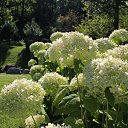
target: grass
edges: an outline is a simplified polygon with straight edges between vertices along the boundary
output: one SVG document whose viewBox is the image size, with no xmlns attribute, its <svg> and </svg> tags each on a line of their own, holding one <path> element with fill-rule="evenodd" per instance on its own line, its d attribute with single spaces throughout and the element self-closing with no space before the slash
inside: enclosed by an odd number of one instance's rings
<svg viewBox="0 0 128 128">
<path fill-rule="evenodd" d="M 2 41 L 4 42 L 0 42 L 0 67 L 3 67 L 3 69 L 5 65 L 9 64 L 16 65 L 21 68 L 26 69 L 24 68 L 28 68 L 28 61 L 29 61 L 31 57 L 31 53 L 26 52 L 25 47 L 24 45 L 20 46 L 16 45 L 16 42 L 9 42 L 11 43 L 6 42 Z"/>
<path fill-rule="evenodd" d="M 8 84 L 12 82 L 16 79 L 26 78 L 27 79 L 31 79 L 31 76 L 29 74 L 25 74 L 17 75 L 18 74 L 15 75 L 2 73 L 0 75 L 0 90 L 1 90 L 3 86 Z"/>
</svg>

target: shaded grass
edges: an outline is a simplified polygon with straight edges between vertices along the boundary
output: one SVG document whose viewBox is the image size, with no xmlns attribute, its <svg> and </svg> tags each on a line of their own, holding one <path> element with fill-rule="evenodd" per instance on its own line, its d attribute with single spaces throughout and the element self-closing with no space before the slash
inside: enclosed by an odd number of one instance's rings
<svg viewBox="0 0 128 128">
<path fill-rule="evenodd" d="M 9 42 L 11 43 L 6 42 L 2 41 L 4 42 L 0 42 L 0 67 L 3 67 L 4 69 L 5 65 L 9 64 L 19 66 L 17 67 L 24 68 L 22 69 L 28 68 L 28 61 L 29 61 L 31 57 L 31 53 L 26 51 L 25 46 L 21 45 L 17 45 L 16 42 Z"/>
<path fill-rule="evenodd" d="M 21 78 L 31 79 L 31 76 L 29 74 L 25 74 L 17 75 L 18 74 L 15 75 L 2 73 L 0 75 L 0 90 L 1 90 L 3 86 L 11 83 L 16 79 L 23 79 Z"/>
<path fill-rule="evenodd" d="M 22 46 L 14 46 L 16 47 L 11 47 L 8 51 L 9 54 L 6 59 L 4 63 L 4 65 L 9 64 L 15 65 L 17 61 L 18 57 L 18 54 L 26 47 Z"/>
</svg>

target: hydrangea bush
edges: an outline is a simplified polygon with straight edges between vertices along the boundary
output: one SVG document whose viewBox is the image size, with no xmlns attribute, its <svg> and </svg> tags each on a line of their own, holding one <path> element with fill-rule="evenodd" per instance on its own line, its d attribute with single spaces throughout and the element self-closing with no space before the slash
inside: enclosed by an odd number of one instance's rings
<svg viewBox="0 0 128 128">
<path fill-rule="evenodd" d="M 7 116 L 18 118 L 23 118 L 26 125 L 26 127 L 30 127 L 53 128 L 90 128 L 88 127 L 95 128 L 101 127 L 106 128 L 116 128 L 121 127 L 123 128 L 128 127 L 127 123 L 128 119 L 127 113 L 128 111 L 128 74 L 128 45 L 126 44 L 128 36 L 127 35 L 127 31 L 123 29 L 119 30 L 115 30 L 108 38 L 102 38 L 94 40 L 90 37 L 81 33 L 77 32 L 64 32 L 66 33 L 57 32 L 51 35 L 51 39 L 52 43 L 36 42 L 30 46 L 30 49 L 34 54 L 36 61 L 30 59 L 29 65 L 38 64 L 31 67 L 30 74 L 35 82 L 31 80 L 21 79 L 23 80 L 16 80 L 11 84 L 3 88 L 0 94 L 0 113 L 3 113 Z M 63 123 L 65 125 L 58 125 Z M 123 44 L 125 45 L 118 45 Z"/>
</svg>

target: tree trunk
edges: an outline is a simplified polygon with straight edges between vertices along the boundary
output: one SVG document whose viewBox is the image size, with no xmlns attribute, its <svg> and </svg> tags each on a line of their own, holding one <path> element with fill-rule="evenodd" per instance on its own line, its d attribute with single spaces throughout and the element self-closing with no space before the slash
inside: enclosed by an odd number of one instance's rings
<svg viewBox="0 0 128 128">
<path fill-rule="evenodd" d="M 120 0 L 114 0 L 114 29 L 118 29 L 119 27 L 119 10 Z"/>
</svg>

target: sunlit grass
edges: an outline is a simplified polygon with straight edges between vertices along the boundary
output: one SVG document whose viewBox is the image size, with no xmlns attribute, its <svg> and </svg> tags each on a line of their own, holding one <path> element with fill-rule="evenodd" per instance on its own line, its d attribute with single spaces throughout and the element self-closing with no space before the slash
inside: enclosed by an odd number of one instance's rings
<svg viewBox="0 0 128 128">
<path fill-rule="evenodd" d="M 12 82 L 16 79 L 23 79 L 21 78 L 31 79 L 31 76 L 28 74 L 23 74 L 19 75 L 15 74 L 17 75 L 13 74 L 14 75 L 10 74 L 1 73 L 0 76 L 0 90 L 1 90 L 3 86 L 8 84 Z"/>
</svg>

